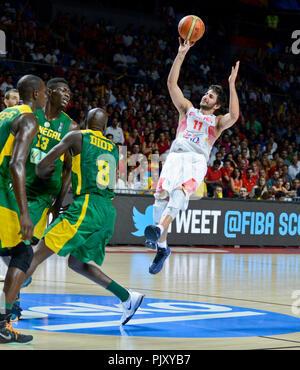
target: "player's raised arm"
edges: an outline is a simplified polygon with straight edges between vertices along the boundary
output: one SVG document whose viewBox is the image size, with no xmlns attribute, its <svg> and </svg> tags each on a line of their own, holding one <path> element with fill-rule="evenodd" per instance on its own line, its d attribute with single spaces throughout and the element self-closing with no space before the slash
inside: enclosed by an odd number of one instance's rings
<svg viewBox="0 0 300 370">
<path fill-rule="evenodd" d="M 69 151 L 67 150 L 64 155 L 64 161 L 62 173 L 62 185 L 59 193 L 57 196 L 55 201 L 48 211 L 48 214 L 52 213 L 54 220 L 57 216 L 58 217 L 60 209 L 63 203 L 63 201 L 68 192 L 70 188 L 71 180 L 71 167 L 72 169 L 71 157 Z M 70 124 L 70 130 L 69 132 L 73 131 L 80 130 L 79 126 L 73 119 Z"/>
<path fill-rule="evenodd" d="M 235 83 L 239 67 L 239 60 L 234 67 L 232 67 L 231 73 L 228 80 L 229 82 L 229 113 L 225 114 L 225 115 L 220 117 L 217 124 L 217 131 L 221 132 L 232 126 L 238 119 L 239 117 L 239 103 L 238 96 L 236 90 Z"/>
<path fill-rule="evenodd" d="M 180 115 L 184 115 L 187 111 L 192 105 L 192 104 L 189 100 L 185 98 L 181 90 L 178 85 L 178 80 L 181 66 L 188 51 L 194 44 L 193 42 L 185 41 L 184 44 L 179 36 L 179 47 L 177 55 L 174 61 L 169 74 L 167 83 L 169 92 L 173 103 L 177 109 Z"/>
</svg>

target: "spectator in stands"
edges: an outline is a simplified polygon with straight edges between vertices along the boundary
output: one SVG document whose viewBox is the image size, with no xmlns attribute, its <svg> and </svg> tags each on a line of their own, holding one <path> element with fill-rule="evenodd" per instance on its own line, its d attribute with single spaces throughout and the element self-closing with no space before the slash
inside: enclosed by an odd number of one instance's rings
<svg viewBox="0 0 300 370">
<path fill-rule="evenodd" d="M 267 142 L 266 145 L 266 146 L 263 150 L 263 151 L 267 151 L 268 152 L 272 155 L 273 153 L 277 151 L 278 147 L 278 145 L 275 141 L 274 134 L 271 133 L 272 136 L 269 137 Z"/>
<path fill-rule="evenodd" d="M 286 195 L 288 191 L 283 187 L 283 180 L 280 176 L 275 182 L 275 183 L 270 189 L 270 190 L 272 193 L 272 195 L 275 195 L 276 192 L 280 191 L 285 193 Z"/>
<path fill-rule="evenodd" d="M 268 179 L 267 182 L 267 186 L 269 190 L 272 186 L 274 186 L 278 179 L 279 179 L 280 175 L 279 176 L 279 171 L 274 171 L 273 176 Z"/>
<path fill-rule="evenodd" d="M 292 183 L 288 181 L 287 181 L 283 183 L 283 188 L 287 190 L 286 196 L 289 198 L 293 198 L 296 197 L 297 193 L 295 189 L 294 191 L 292 188 Z"/>
<path fill-rule="evenodd" d="M 238 152 L 237 147 L 237 145 L 235 143 L 231 143 L 230 148 L 230 149 L 229 153 L 232 154 L 233 159 Z"/>
<path fill-rule="evenodd" d="M 112 141 L 116 144 L 124 144 L 124 138 L 123 131 L 121 127 L 119 127 L 118 119 L 116 118 L 115 117 L 112 121 L 112 125 L 108 127 L 107 128 L 105 134 L 107 136 L 109 134 L 113 135 L 113 139 Z"/>
<path fill-rule="evenodd" d="M 296 192 L 296 196 L 299 197 L 300 197 L 300 179 L 296 178 L 292 181 L 292 190 L 295 190 Z"/>
<path fill-rule="evenodd" d="M 119 47 L 118 51 L 115 53 L 113 57 L 113 61 L 118 71 L 122 71 L 126 70 L 128 66 L 127 61 L 126 54 L 125 56 L 123 47 Z"/>
<path fill-rule="evenodd" d="M 77 121 L 80 128 L 81 129 L 83 130 L 86 129 L 86 121 L 85 112 L 84 110 L 80 110 L 78 119 Z"/>
<path fill-rule="evenodd" d="M 242 186 L 239 190 L 239 199 L 246 200 L 246 199 L 250 199 L 248 192 L 248 189 L 246 187 Z"/>
<path fill-rule="evenodd" d="M 274 163 L 269 171 L 269 175 L 272 176 L 274 172 L 275 171 L 279 171 L 280 168 L 284 165 L 284 161 L 279 155 L 278 153 L 278 156 L 276 160 L 276 164 L 274 166 Z"/>
<path fill-rule="evenodd" d="M 1 89 L 2 94 L 6 94 L 4 93 L 9 90 L 14 88 L 12 75 L 7 75 L 7 76 L 3 82 L 2 82 L 0 86 L 0 91 Z"/>
<path fill-rule="evenodd" d="M 157 141 L 156 140 L 157 147 L 160 153 L 160 154 L 164 154 L 166 151 L 170 149 L 170 144 L 169 140 L 165 137 L 165 133 L 163 132 L 161 132 Z"/>
<path fill-rule="evenodd" d="M 245 161 L 246 165 L 246 168 L 249 167 L 249 159 L 248 159 L 250 156 L 250 150 L 249 152 L 248 148 L 242 148 L 241 151 L 242 160 Z"/>
<path fill-rule="evenodd" d="M 240 196 L 239 195 L 239 191 L 242 186 L 242 180 L 241 178 L 242 174 L 241 170 L 237 167 L 233 170 L 229 183 L 228 197 L 231 198 Z"/>
<path fill-rule="evenodd" d="M 300 162 L 297 155 L 294 155 L 292 158 L 291 163 L 288 169 L 288 175 L 290 176 L 293 181 L 300 172 Z"/>
<path fill-rule="evenodd" d="M 154 151 L 158 149 L 157 143 L 155 141 L 155 137 L 154 133 L 150 132 L 146 137 L 144 142 L 142 144 L 142 153 L 148 158 Z"/>
<path fill-rule="evenodd" d="M 54 49 L 52 48 L 51 48 L 49 53 L 47 54 L 46 55 L 44 59 L 46 63 L 51 64 L 57 64 L 58 60 L 57 56 Z"/>
<path fill-rule="evenodd" d="M 259 197 L 262 197 L 265 192 L 268 192 L 268 187 L 267 189 L 266 181 L 265 177 L 259 177 L 257 181 L 257 185 L 255 185 L 252 189 L 250 196 L 252 199 L 255 195 L 256 188 L 257 189 L 259 189 Z M 257 193 L 258 195 L 258 192 Z"/>
<path fill-rule="evenodd" d="M 247 164 L 247 160 L 242 158 L 241 156 L 240 162 L 237 162 L 238 166 L 241 171 L 243 177 L 246 173 L 246 170 L 249 168 Z M 241 154 L 239 154 L 238 157 L 243 155 Z"/>
<path fill-rule="evenodd" d="M 223 159 L 224 157 L 221 151 L 217 151 L 214 155 L 211 155 L 209 160 L 208 162 L 208 166 L 213 166 L 214 159 L 215 160 L 221 161 L 220 162 L 220 170 L 223 166 Z"/>
<path fill-rule="evenodd" d="M 136 145 L 140 146 L 141 144 L 141 139 L 140 137 L 137 129 L 133 129 L 127 141 L 127 143 L 130 149 L 134 147 L 134 145 Z"/>
<path fill-rule="evenodd" d="M 212 197 L 213 195 L 214 189 L 216 185 L 222 185 L 222 173 L 220 169 L 219 170 L 220 165 L 220 161 L 216 159 L 213 163 L 213 166 L 208 166 L 207 173 L 204 180 L 207 186 L 208 196 Z"/>
<path fill-rule="evenodd" d="M 285 149 L 284 149 L 280 152 L 280 156 L 283 160 L 284 161 L 284 165 L 285 165 L 289 166 L 291 163 L 291 162 L 288 156 L 288 151 Z"/>
<path fill-rule="evenodd" d="M 288 173 L 289 166 L 285 164 L 285 165 L 282 166 L 281 169 L 280 177 L 282 177 L 284 182 L 290 182 L 290 183 L 292 182 L 292 178 L 291 177 Z"/>
<path fill-rule="evenodd" d="M 226 132 L 224 132 L 219 143 L 220 143 L 220 145 L 225 147 L 225 153 L 228 153 L 230 151 L 231 143 L 229 134 Z"/>
<path fill-rule="evenodd" d="M 220 185 L 216 185 L 214 189 L 213 196 L 213 198 L 223 198 L 223 187 Z"/>
<path fill-rule="evenodd" d="M 222 174 L 222 182 L 224 197 L 228 197 L 229 185 L 231 176 L 234 169 L 232 166 L 231 161 L 227 159 L 224 162 L 224 166 L 220 169 Z"/>
<path fill-rule="evenodd" d="M 254 176 L 253 170 L 250 166 L 249 168 L 247 168 L 245 173 L 243 174 L 242 175 L 243 186 L 247 188 L 249 194 L 251 193 L 252 189 L 256 184 L 256 180 Z"/>
<path fill-rule="evenodd" d="M 249 131 L 252 127 L 254 130 L 255 135 L 258 135 L 262 130 L 262 126 L 261 122 L 259 122 L 256 118 L 256 116 L 253 112 L 250 116 L 249 120 L 246 124 L 246 129 Z"/>
</svg>

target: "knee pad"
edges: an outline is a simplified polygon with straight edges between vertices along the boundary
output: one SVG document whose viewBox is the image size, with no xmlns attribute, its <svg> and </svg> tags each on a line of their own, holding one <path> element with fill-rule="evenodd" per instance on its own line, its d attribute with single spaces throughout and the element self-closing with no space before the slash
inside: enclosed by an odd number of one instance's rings
<svg viewBox="0 0 300 370">
<path fill-rule="evenodd" d="M 23 243 L 21 243 L 17 246 L 12 248 L 11 251 L 11 259 L 9 264 L 9 268 L 14 267 L 19 269 L 26 273 L 29 268 L 33 258 L 33 250 L 31 245 L 27 245 Z"/>
<path fill-rule="evenodd" d="M 153 207 L 153 220 L 155 225 L 159 224 L 159 222 L 163 213 L 167 206 L 168 202 L 167 200 L 161 199 L 156 198 Z"/>
</svg>

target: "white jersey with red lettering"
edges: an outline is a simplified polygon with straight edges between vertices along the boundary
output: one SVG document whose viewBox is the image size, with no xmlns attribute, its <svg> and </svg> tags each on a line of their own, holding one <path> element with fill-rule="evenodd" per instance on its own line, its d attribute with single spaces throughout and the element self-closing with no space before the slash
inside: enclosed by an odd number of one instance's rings
<svg viewBox="0 0 300 370">
<path fill-rule="evenodd" d="M 216 122 L 216 116 L 212 114 L 210 115 L 206 115 L 200 112 L 200 110 L 192 107 L 186 112 L 185 118 L 179 123 L 177 130 L 177 136 L 175 140 L 174 140 L 170 149 L 170 153 L 173 152 L 193 152 L 205 155 L 204 156 L 208 162 L 210 154 L 213 145 L 216 140 L 215 126 Z"/>
</svg>

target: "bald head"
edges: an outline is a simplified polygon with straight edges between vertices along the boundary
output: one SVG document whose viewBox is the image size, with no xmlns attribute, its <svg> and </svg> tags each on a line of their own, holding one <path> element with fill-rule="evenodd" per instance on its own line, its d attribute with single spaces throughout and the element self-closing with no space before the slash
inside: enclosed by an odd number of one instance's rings
<svg viewBox="0 0 300 370">
<path fill-rule="evenodd" d="M 31 99 L 34 92 L 35 91 L 40 91 L 44 83 L 40 77 L 33 75 L 25 75 L 21 78 L 20 78 L 17 84 L 17 88 L 19 92 L 21 100 L 29 100 Z"/>
<path fill-rule="evenodd" d="M 99 108 L 94 108 L 88 112 L 87 121 L 87 125 L 88 129 L 94 130 L 96 131 L 100 131 L 103 133 L 105 132 L 108 118 L 105 111 L 103 109 Z"/>
<path fill-rule="evenodd" d="M 33 110 L 42 108 L 46 102 L 46 89 L 45 84 L 42 79 L 37 76 L 33 75 L 25 75 L 21 78 L 20 78 L 17 84 L 17 88 L 19 92 L 20 97 L 23 101 L 24 104 L 28 104 L 32 106 Z"/>
</svg>

